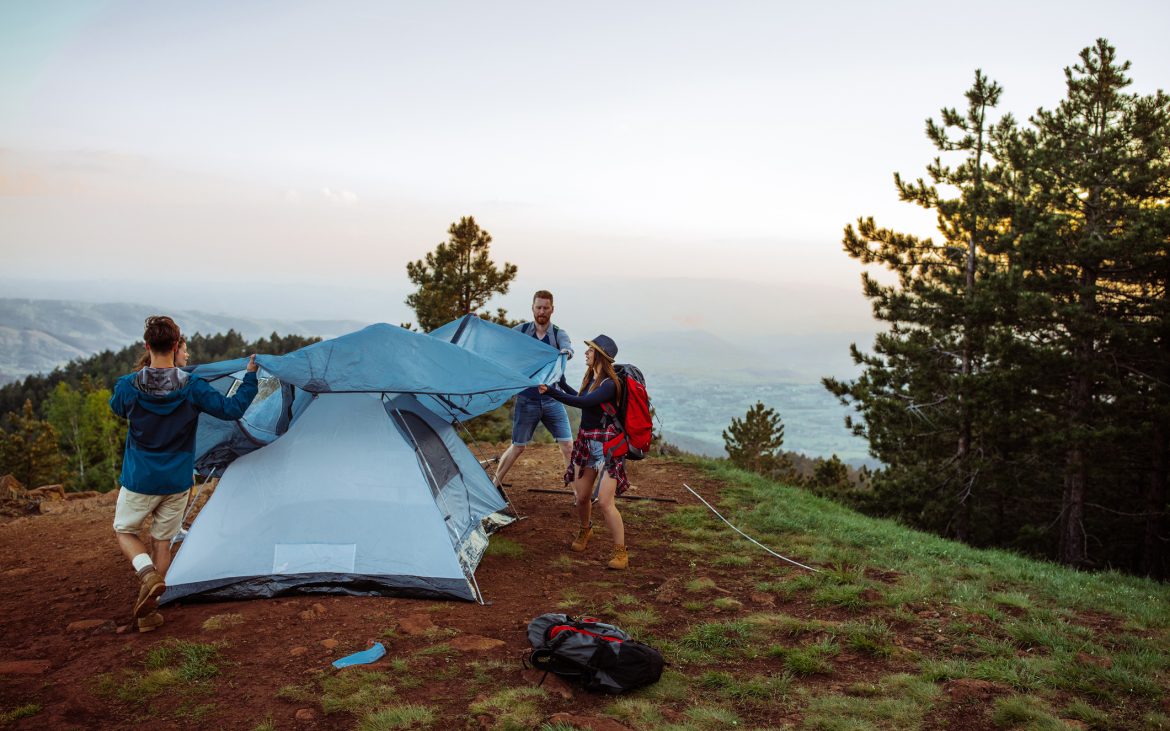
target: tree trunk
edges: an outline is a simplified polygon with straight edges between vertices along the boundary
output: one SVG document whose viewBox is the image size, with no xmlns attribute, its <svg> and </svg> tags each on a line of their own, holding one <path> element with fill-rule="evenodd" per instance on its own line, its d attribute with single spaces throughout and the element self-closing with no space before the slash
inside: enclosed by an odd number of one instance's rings
<svg viewBox="0 0 1170 731">
<path fill-rule="evenodd" d="M 1077 337 L 1074 354 L 1075 368 L 1070 389 L 1068 429 L 1073 430 L 1071 443 L 1066 453 L 1066 464 L 1062 502 L 1062 526 L 1060 548 L 1061 563 L 1076 567 L 1083 566 L 1087 559 L 1086 536 L 1083 521 L 1087 480 L 1086 467 L 1086 445 L 1083 431 L 1087 428 L 1092 392 L 1092 373 L 1095 348 L 1091 333 L 1081 332 Z M 1081 290 L 1080 298 L 1082 322 L 1080 328 L 1088 329 L 1096 314 L 1096 274 L 1084 267 L 1080 279 Z"/>
<path fill-rule="evenodd" d="M 1164 423 L 1157 416 L 1153 428 L 1153 448 L 1151 456 L 1145 500 L 1145 525 L 1141 569 L 1144 574 L 1155 579 L 1161 580 L 1167 577 L 1165 555 L 1168 497 L 1168 465 L 1170 454 L 1170 444 L 1166 438 L 1170 435 Z"/>
</svg>

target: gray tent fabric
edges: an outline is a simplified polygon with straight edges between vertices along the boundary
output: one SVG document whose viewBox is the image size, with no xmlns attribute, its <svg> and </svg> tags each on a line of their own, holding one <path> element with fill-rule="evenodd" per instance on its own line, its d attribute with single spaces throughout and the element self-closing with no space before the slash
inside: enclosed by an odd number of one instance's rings
<svg viewBox="0 0 1170 731">
<path fill-rule="evenodd" d="M 338 593 L 475 600 L 479 592 L 473 577 L 492 530 L 511 521 L 503 498 L 453 428 L 411 394 L 319 393 L 312 397 L 281 438 L 236 459 L 223 474 L 213 497 L 200 513 L 167 574 L 168 589 L 160 602 L 256 598 L 298 593 Z"/>
</svg>

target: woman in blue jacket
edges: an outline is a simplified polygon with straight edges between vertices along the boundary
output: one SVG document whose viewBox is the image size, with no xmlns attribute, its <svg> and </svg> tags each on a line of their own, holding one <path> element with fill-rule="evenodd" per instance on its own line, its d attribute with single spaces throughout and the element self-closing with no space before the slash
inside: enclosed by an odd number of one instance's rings
<svg viewBox="0 0 1170 731">
<path fill-rule="evenodd" d="M 571 460 L 565 475 L 565 485 L 571 484 L 575 495 L 580 527 L 571 549 L 578 552 L 584 551 L 592 535 L 592 491 L 599 471 L 604 470 L 598 495 L 598 506 L 614 544 L 613 558 L 607 563 L 610 569 L 623 570 L 628 567 L 628 555 L 622 518 L 616 506 L 615 498 L 630 486 L 624 468 L 624 457 L 606 457 L 602 445 L 618 433 L 616 424 L 606 416 L 605 408 L 608 404 L 615 411 L 621 399 L 621 383 L 613 367 L 618 347 L 609 336 L 601 335 L 585 342 L 588 347 L 585 354 L 586 372 L 579 393 L 562 381 L 562 389 L 541 386 L 540 391 L 563 403 L 581 409 L 581 423 L 573 448 Z"/>
</svg>

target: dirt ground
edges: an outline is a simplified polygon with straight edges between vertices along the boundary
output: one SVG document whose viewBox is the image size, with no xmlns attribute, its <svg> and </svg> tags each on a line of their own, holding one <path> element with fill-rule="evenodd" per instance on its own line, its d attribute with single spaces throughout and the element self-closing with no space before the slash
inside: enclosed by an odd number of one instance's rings
<svg viewBox="0 0 1170 731">
<path fill-rule="evenodd" d="M 237 602 L 184 604 L 164 608 L 165 626 L 140 635 L 131 624 L 130 608 L 138 586 L 111 533 L 113 503 L 83 512 L 22 518 L 0 524 L 0 614 L 3 618 L 0 661 L 0 713 L 34 703 L 40 710 L 8 725 L 20 729 L 216 728 L 250 730 L 267 721 L 275 729 L 353 729 L 361 718 L 323 708 L 319 683 L 333 660 L 383 641 L 388 657 L 362 669 L 389 672 L 395 658 L 410 657 L 410 672 L 420 676 L 411 688 L 404 684 L 395 702 L 424 704 L 435 710 L 437 729 L 491 727 L 494 719 L 470 712 L 473 703 L 504 688 L 533 686 L 540 676 L 521 667 L 529 648 L 524 629 L 532 618 L 547 611 L 577 612 L 571 607 L 557 607 L 571 591 L 592 607 L 633 595 L 655 610 L 663 636 L 675 637 L 697 622 L 725 620 L 755 611 L 782 611 L 797 616 L 839 619 L 832 610 L 770 596 L 755 589 L 762 573 L 749 567 L 716 567 L 679 548 L 664 517 L 681 505 L 699 503 L 681 486 L 685 481 L 713 501 L 720 487 L 683 463 L 650 459 L 630 466 L 633 494 L 679 502 L 621 501 L 632 558 L 628 572 L 607 571 L 610 543 L 603 530 L 583 555 L 566 551 L 574 530 L 570 495 L 528 491 L 561 488 L 559 452 L 552 445 L 530 447 L 511 472 L 509 494 L 523 519 L 496 534 L 523 548 L 518 554 L 485 556 L 476 577 L 488 604 L 317 595 Z M 142 704 L 99 691 L 100 683 L 127 671 L 142 673 L 148 652 L 173 639 L 219 644 L 218 673 L 202 698 L 168 691 Z M 614 699 L 546 682 L 541 722 L 566 720 L 579 728 L 622 729 L 601 713 Z M 683 608 L 682 583 L 703 575 L 716 580 L 720 592 L 742 602 L 725 616 L 698 616 Z M 828 677 L 801 679 L 802 684 L 834 691 L 857 679 L 870 679 L 898 670 L 892 662 L 844 654 L 836 662 L 839 671 Z M 788 709 L 762 704 L 742 720 L 749 725 L 778 727 L 800 722 Z M 779 659 L 763 657 L 719 668 L 736 672 L 779 673 Z M 468 675 L 473 667 L 489 668 L 495 676 L 487 686 Z M 686 700 L 665 708 L 666 718 L 684 719 Z M 315 689 L 315 697 L 289 698 L 288 686 Z M 205 622 L 224 615 L 237 615 L 225 627 Z"/>
</svg>

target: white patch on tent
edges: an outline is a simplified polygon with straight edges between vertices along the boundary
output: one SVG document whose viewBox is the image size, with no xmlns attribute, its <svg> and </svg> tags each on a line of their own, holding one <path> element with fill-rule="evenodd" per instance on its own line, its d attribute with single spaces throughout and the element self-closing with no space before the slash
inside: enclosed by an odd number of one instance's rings
<svg viewBox="0 0 1170 731">
<path fill-rule="evenodd" d="M 356 554 L 356 544 L 275 544 L 272 574 L 329 573 L 354 573 Z"/>
<path fill-rule="evenodd" d="M 502 512 L 495 512 L 483 518 L 478 526 L 468 532 L 465 538 L 458 546 L 458 557 L 465 574 L 473 574 L 489 544 L 489 531 L 494 532 L 500 528 L 514 522 L 515 518 Z"/>
</svg>

